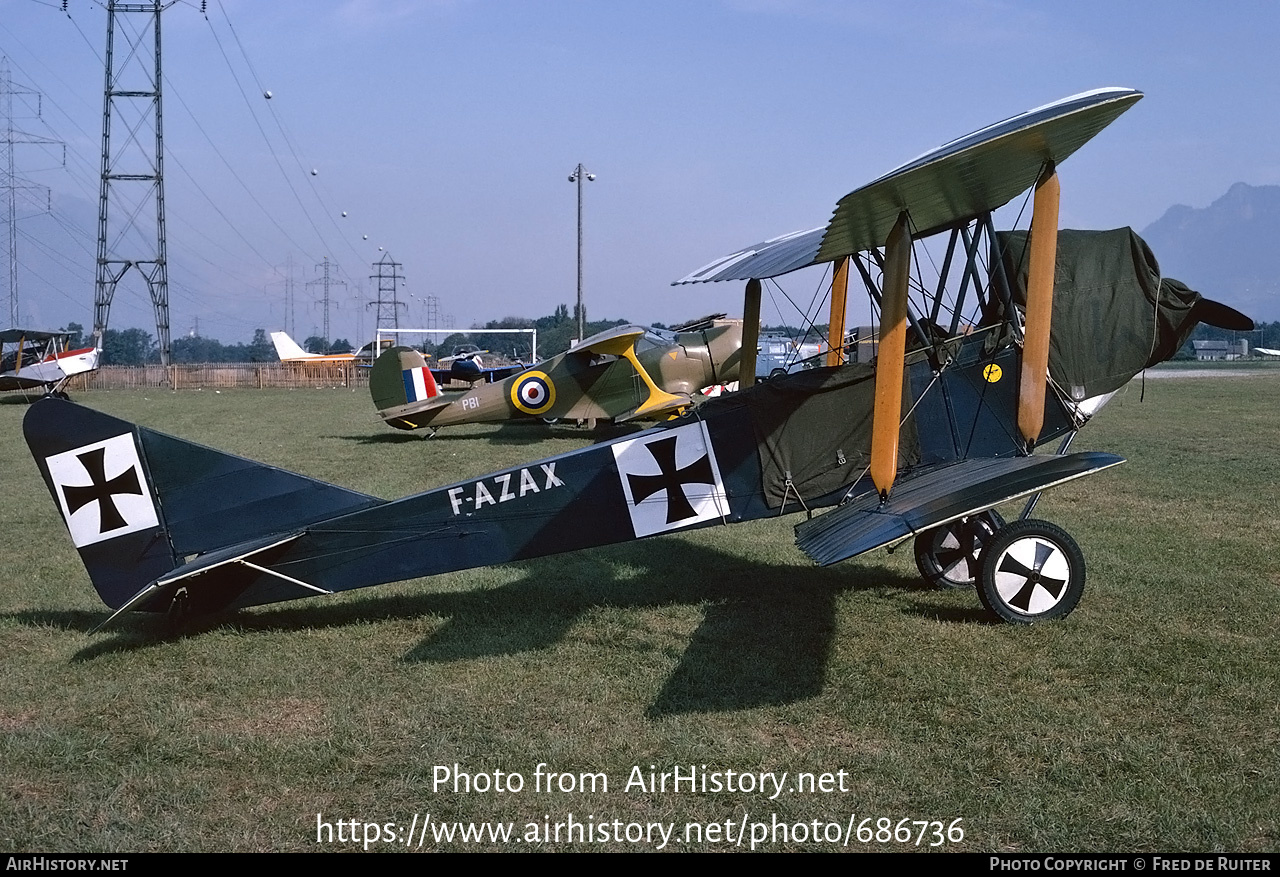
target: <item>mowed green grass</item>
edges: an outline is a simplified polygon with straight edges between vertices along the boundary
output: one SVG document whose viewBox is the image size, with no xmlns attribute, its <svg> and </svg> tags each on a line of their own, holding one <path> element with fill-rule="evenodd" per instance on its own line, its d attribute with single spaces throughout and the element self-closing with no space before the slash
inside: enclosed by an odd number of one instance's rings
<svg viewBox="0 0 1280 877">
<path fill-rule="evenodd" d="M 171 636 L 159 621 L 139 616 L 96 636 L 88 632 L 105 617 L 21 438 L 21 401 L 0 401 L 3 540 L 0 544 L 0 850 L 340 850 L 353 844 L 317 844 L 317 818 L 409 825 L 414 819 L 539 823 L 560 821 L 714 823 L 897 820 L 961 821 L 965 839 L 944 849 L 1025 851 L 1274 850 L 1280 847 L 1280 633 L 1280 382 L 1273 377 L 1152 380 L 1121 393 L 1074 446 L 1115 451 L 1131 462 L 1047 494 L 1036 512 L 1075 534 L 1089 563 L 1083 603 L 1066 621 L 1025 628 L 989 622 L 973 593 L 923 589 L 908 547 L 822 570 L 793 547 L 793 518 L 709 530 L 246 611 Z M 167 432 L 389 498 L 582 446 L 590 437 L 569 427 L 491 426 L 450 430 L 429 441 L 376 424 L 366 394 L 347 391 L 169 391 L 81 393 L 77 401 Z M 758 772 L 844 772 L 844 791 L 780 794 L 624 789 L 632 766 Z M 520 793 L 458 792 L 433 787 L 438 765 L 474 772 L 519 772 L 527 785 Z M 607 774 L 609 790 L 533 791 L 538 764 L 558 772 Z M 507 849 L 651 849 L 651 844 L 567 842 L 503 846 Z M 427 841 L 422 848 L 494 850 L 494 845 Z M 913 844 L 853 842 L 850 849 L 914 849 Z M 679 834 L 668 849 L 718 849 L 725 843 L 685 844 Z M 764 849 L 833 848 L 792 839 Z"/>
</svg>

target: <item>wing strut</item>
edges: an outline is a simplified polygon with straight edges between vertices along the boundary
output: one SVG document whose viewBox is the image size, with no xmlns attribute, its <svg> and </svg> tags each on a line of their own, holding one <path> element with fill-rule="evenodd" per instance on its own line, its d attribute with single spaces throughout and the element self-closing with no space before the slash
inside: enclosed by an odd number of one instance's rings
<svg viewBox="0 0 1280 877">
<path fill-rule="evenodd" d="M 1050 163 L 1038 181 L 1035 190 L 1030 239 L 1027 300 L 1023 357 L 1019 387 L 1018 426 L 1029 450 L 1033 448 L 1043 427 L 1052 307 L 1060 193 L 1060 186 L 1054 166 Z"/>
<path fill-rule="evenodd" d="M 673 395 L 659 388 L 638 359 L 634 349 L 636 337 L 641 333 L 637 331 L 590 344 L 587 349 L 595 352 L 619 356 L 627 360 L 645 385 L 648 391 L 648 396 L 628 418 L 642 417 L 648 414 L 678 407 L 689 403 L 687 397 Z"/>
<path fill-rule="evenodd" d="M 838 366 L 844 364 L 844 340 L 846 316 L 849 265 L 851 257 L 846 256 L 838 260 L 832 282 L 828 342 L 828 350 L 825 363 L 828 366 Z"/>
<path fill-rule="evenodd" d="M 880 343 L 877 357 L 872 432 L 870 475 L 882 499 L 887 498 L 896 474 L 901 415 L 911 248 L 911 238 L 906 211 L 900 214 L 887 239 L 882 294 Z"/>
<path fill-rule="evenodd" d="M 762 294 L 762 287 L 759 279 L 748 279 L 745 289 L 744 298 L 742 340 L 739 373 L 739 388 L 744 389 L 754 385 L 756 376 L 756 366 L 759 341 L 760 313 Z"/>
</svg>

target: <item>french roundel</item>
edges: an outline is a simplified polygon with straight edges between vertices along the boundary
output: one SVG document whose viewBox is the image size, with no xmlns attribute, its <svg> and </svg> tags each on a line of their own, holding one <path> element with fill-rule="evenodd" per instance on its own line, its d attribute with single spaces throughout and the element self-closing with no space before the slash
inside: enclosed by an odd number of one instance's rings
<svg viewBox="0 0 1280 877">
<path fill-rule="evenodd" d="M 532 415 L 541 415 L 550 410 L 555 401 L 555 388 L 553 382 L 545 373 L 538 371 L 530 371 L 519 377 L 513 385 L 511 392 L 511 400 L 517 409 L 524 413 Z"/>
</svg>

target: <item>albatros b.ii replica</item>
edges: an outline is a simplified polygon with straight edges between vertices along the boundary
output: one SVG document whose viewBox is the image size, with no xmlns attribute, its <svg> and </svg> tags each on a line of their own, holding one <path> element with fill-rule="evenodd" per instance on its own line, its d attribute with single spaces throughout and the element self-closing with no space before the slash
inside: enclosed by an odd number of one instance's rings
<svg viewBox="0 0 1280 877">
<path fill-rule="evenodd" d="M 953 141 L 842 198 L 827 226 L 744 249 L 687 277 L 684 281 L 746 280 L 747 336 L 753 333 L 761 279 L 818 263 L 834 262 L 833 308 L 844 309 L 848 276 L 856 273 L 881 311 L 879 358 L 872 364 L 831 364 L 714 399 L 650 430 L 389 502 L 187 442 L 58 399 L 38 400 L 25 417 L 27 442 L 96 588 L 116 617 L 129 610 L 203 614 L 666 534 L 808 511 L 796 529 L 799 548 L 825 565 L 914 537 L 922 574 L 933 584 L 975 585 L 982 603 L 1001 620 L 1026 623 L 1063 617 L 1075 608 L 1085 588 L 1082 550 L 1062 528 L 1028 517 L 1041 491 L 1123 462 L 1103 452 L 1066 453 L 1068 444 L 1107 398 L 1139 371 L 1174 354 L 1198 321 L 1244 326 L 1248 319 L 1162 277 L 1151 253 L 1131 232 L 1058 232 L 1056 167 L 1141 98 L 1136 90 L 1107 89 L 1066 98 Z M 1031 188 L 1035 194 L 1030 234 L 999 234 L 992 228 L 991 211 Z M 946 256 L 938 278 L 912 277 L 912 249 L 920 238 L 945 235 Z M 993 508 L 1026 497 L 1023 517 L 1007 525 Z M 740 374 L 750 383 L 755 338 L 746 337 Z M 1031 454 L 1050 440 L 1061 440 L 1058 453 Z"/>
</svg>

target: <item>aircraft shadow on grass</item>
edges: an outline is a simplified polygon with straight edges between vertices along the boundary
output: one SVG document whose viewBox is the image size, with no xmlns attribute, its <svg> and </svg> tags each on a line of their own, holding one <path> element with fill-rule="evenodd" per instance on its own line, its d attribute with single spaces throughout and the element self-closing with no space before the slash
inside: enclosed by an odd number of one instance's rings
<svg viewBox="0 0 1280 877">
<path fill-rule="evenodd" d="M 402 657 L 407 663 L 445 663 L 548 649 L 569 638 L 582 617 L 595 609 L 654 609 L 670 606 L 701 606 L 703 617 L 687 640 L 680 658 L 646 712 L 651 716 L 697 712 L 728 711 L 803 701 L 821 693 L 835 627 L 835 605 L 841 592 L 882 589 L 902 592 L 901 611 L 963 623 L 991 623 L 978 607 L 942 607 L 912 598 L 922 592 L 921 580 L 879 567 L 846 565 L 836 569 L 758 563 L 676 538 L 656 542 L 622 544 L 576 558 L 542 558 L 510 565 L 522 573 L 519 579 L 496 588 L 367 597 L 334 605 L 316 603 L 252 612 L 226 613 L 190 622 L 179 632 L 168 631 L 164 620 L 134 616 L 112 635 L 75 653 L 74 662 L 88 661 L 109 654 L 152 648 L 181 637 L 202 635 L 218 628 L 265 632 L 348 626 L 375 620 L 436 616 L 446 620 Z M 5 616 L 24 624 L 88 632 L 102 620 L 99 612 L 62 610 L 13 612 Z M 690 570 L 716 570 L 715 575 L 690 577 Z"/>
</svg>

